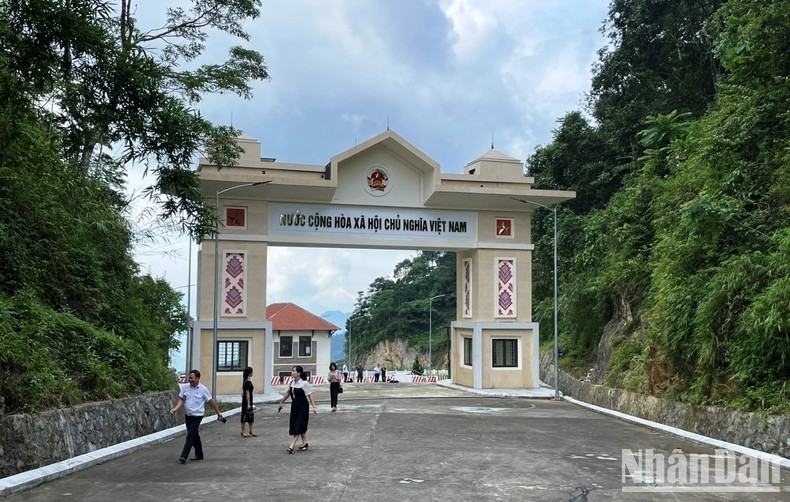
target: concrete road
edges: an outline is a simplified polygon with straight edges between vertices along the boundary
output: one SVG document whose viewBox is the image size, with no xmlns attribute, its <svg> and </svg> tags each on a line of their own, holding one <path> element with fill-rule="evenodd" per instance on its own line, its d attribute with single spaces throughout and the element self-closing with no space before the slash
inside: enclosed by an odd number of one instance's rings
<svg viewBox="0 0 790 502">
<path fill-rule="evenodd" d="M 184 435 L 7 497 L 7 501 L 233 501 L 237 500 L 374 501 L 476 501 L 745 500 L 788 501 L 788 471 L 781 471 L 784 493 L 695 493 L 623 492 L 622 449 L 651 449 L 666 455 L 679 448 L 684 453 L 713 454 L 712 449 L 583 409 L 563 401 L 482 397 L 434 385 L 388 384 L 345 384 L 338 412 L 330 412 L 326 388 L 317 387 L 318 415 L 311 415 L 308 434 L 309 451 L 288 454 L 288 409 L 277 415 L 275 404 L 261 404 L 256 414 L 255 437 L 241 438 L 238 414 L 229 418 L 227 424 L 209 423 L 201 428 L 205 452 L 204 461 L 178 462 Z"/>
</svg>

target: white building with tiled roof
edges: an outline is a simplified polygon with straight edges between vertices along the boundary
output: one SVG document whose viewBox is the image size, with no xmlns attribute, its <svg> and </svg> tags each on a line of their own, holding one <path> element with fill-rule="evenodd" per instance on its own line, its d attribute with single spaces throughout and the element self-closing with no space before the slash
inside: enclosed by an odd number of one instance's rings
<svg viewBox="0 0 790 502">
<path fill-rule="evenodd" d="M 295 304 L 290 303 L 274 303 L 267 306 L 265 318 L 272 323 L 273 343 L 273 376 L 291 376 L 291 368 L 295 365 L 301 365 L 309 376 L 317 375 L 326 376 L 329 370 L 331 351 L 331 336 L 340 328 L 322 318 L 311 313 Z"/>
</svg>

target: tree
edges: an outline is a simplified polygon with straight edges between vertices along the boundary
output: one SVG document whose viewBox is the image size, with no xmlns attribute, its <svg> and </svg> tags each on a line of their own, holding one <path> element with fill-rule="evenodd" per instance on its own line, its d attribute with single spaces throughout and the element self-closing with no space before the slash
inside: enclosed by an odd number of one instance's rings
<svg viewBox="0 0 790 502">
<path fill-rule="evenodd" d="M 194 18 L 178 10 L 172 11 L 165 32 L 139 31 L 125 0 L 118 15 L 108 2 L 74 0 L 33 2 L 16 0 L 0 3 L 0 335 L 0 392 L 10 413 L 173 388 L 175 375 L 166 367 L 168 350 L 179 345 L 175 335 L 184 329 L 188 318 L 179 294 L 162 280 L 141 276 L 132 255 L 133 232 L 124 216 L 128 202 L 122 191 L 127 162 L 150 162 L 157 179 L 151 193 L 161 187 L 173 191 L 161 200 L 164 213 L 170 212 L 194 235 L 202 234 L 211 220 L 200 199 L 197 182 L 189 165 L 201 142 L 208 140 L 218 162 L 229 161 L 235 151 L 221 148 L 233 139 L 230 129 L 213 126 L 191 109 L 204 91 L 225 90 L 244 92 L 247 78 L 265 74 L 262 60 L 247 51 L 232 51 L 230 62 L 220 66 L 180 70 L 202 51 L 203 29 L 214 28 L 243 36 L 238 24 L 257 2 L 196 2 Z M 102 152 L 119 145 L 124 148 L 116 159 Z"/>
<path fill-rule="evenodd" d="M 188 11 L 179 7 L 168 9 L 165 25 L 158 28 L 141 27 L 130 0 L 122 0 L 118 6 L 105 0 L 39 1 L 11 0 L 0 6 L 0 56 L 15 92 L 0 95 L 0 106 L 11 109 L 20 99 L 35 106 L 39 115 L 60 133 L 60 149 L 64 158 L 75 162 L 87 177 L 105 172 L 107 164 L 121 170 L 131 163 L 143 163 L 156 179 L 146 194 L 158 203 L 163 217 L 172 220 L 198 240 L 214 231 L 213 211 L 205 206 L 191 165 L 197 153 L 203 153 L 219 166 L 231 165 L 240 152 L 234 140 L 240 131 L 211 124 L 195 108 L 205 94 L 232 92 L 244 97 L 250 97 L 250 81 L 268 79 L 266 64 L 258 52 L 238 46 L 230 48 L 227 60 L 220 64 L 197 64 L 211 30 L 249 41 L 242 22 L 258 17 L 260 0 L 195 0 Z M 120 151 L 115 158 L 107 154 L 115 149 Z"/>
<path fill-rule="evenodd" d="M 429 334 L 428 317 L 429 298 L 441 294 L 447 295 L 433 302 L 433 327 L 447 326 L 455 314 L 455 253 L 447 252 L 421 251 L 416 257 L 397 263 L 393 274 L 396 279 L 376 278 L 364 294 L 360 293 L 352 317 L 362 317 L 353 323 L 353 353 L 364 353 L 383 340 L 407 340 L 411 346 L 427 350 Z M 446 343 L 440 340 L 435 346 L 438 352 Z"/>
<path fill-rule="evenodd" d="M 619 187 L 613 181 L 614 173 L 610 169 L 614 164 L 614 153 L 607 147 L 607 143 L 601 133 L 578 111 L 573 111 L 558 120 L 559 126 L 553 130 L 554 137 L 549 145 L 538 147 L 527 161 L 529 174 L 535 178 L 535 187 L 543 189 L 559 189 L 576 191 L 577 195 L 575 199 L 563 203 L 563 207 L 567 207 L 578 213 L 585 213 L 593 208 L 602 207 Z"/>
<path fill-rule="evenodd" d="M 744 3 L 728 2 L 711 22 L 717 30 L 717 53 L 726 69 L 715 104 L 706 116 L 690 125 L 688 136 L 673 147 L 683 161 L 676 164 L 655 203 L 656 241 L 650 297 L 650 339 L 667 358 L 676 372 L 684 378 L 678 391 L 697 403 L 731 400 L 748 409 L 763 408 L 787 409 L 789 400 L 785 385 L 790 369 L 787 250 L 790 215 L 790 141 L 790 127 L 784 117 L 790 93 L 785 83 L 790 71 L 787 54 L 788 42 L 781 34 L 790 28 L 789 2 L 756 1 Z"/>
<path fill-rule="evenodd" d="M 118 208 L 116 192 L 100 178 L 85 177 L 74 163 L 64 162 L 45 125 L 37 122 L 28 107 L 15 110 L 0 109 L 0 124 L 6 124 L 5 118 L 13 115 L 17 129 L 0 127 L 0 236 L 0 392 L 9 413 L 76 404 L 85 400 L 117 398 L 142 392 L 172 388 L 175 376 L 166 367 L 168 350 L 178 345 L 174 335 L 184 329 L 188 316 L 179 295 L 163 281 L 138 276 L 139 271 L 131 256 L 131 232 Z"/>
<path fill-rule="evenodd" d="M 678 110 L 698 116 L 703 114 L 714 97 L 720 68 L 713 51 L 713 39 L 705 29 L 705 24 L 722 4 L 723 0 L 698 1 L 654 0 L 615 0 L 611 3 L 608 17 L 603 30 L 611 42 L 599 51 L 599 61 L 593 66 L 594 73 L 588 103 L 592 114 L 599 123 L 603 137 L 617 154 L 617 164 L 627 164 L 638 156 L 640 150 L 636 135 L 646 117 Z"/>
</svg>

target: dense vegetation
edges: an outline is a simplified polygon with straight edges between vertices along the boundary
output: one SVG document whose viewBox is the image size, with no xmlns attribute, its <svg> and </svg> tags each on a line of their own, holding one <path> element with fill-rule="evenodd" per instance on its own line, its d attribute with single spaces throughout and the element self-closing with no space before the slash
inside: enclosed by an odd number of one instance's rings
<svg viewBox="0 0 790 502">
<path fill-rule="evenodd" d="M 790 0 L 613 0 L 604 29 L 612 42 L 599 53 L 586 110 L 570 112 L 560 119 L 551 143 L 537 149 L 527 162 L 538 188 L 575 189 L 578 198 L 561 205 L 559 213 L 561 365 L 583 375 L 592 364 L 603 364 L 601 382 L 688 401 L 772 412 L 790 411 L 790 128 Z M 208 29 L 247 39 L 241 22 L 258 15 L 258 0 L 202 0 L 191 11 L 171 10 L 162 29 L 141 28 L 132 13 L 139 8 L 124 0 L 116 6 L 103 0 L 37 1 L 12 0 L 0 3 L 0 391 L 7 411 L 29 410 L 168 387 L 174 377 L 165 369 L 167 352 L 187 320 L 177 294 L 164 282 L 140 275 L 130 250 L 140 237 L 129 223 L 123 180 L 129 163 L 145 164 L 154 180 L 147 194 L 159 204 L 161 216 L 197 238 L 212 234 L 214 213 L 203 205 L 191 164 L 196 153 L 208 154 L 217 165 L 228 165 L 239 152 L 232 141 L 238 131 L 212 125 L 194 110 L 204 92 L 228 92 L 249 96 L 249 80 L 268 78 L 261 55 L 235 46 L 224 63 L 198 66 Z M 455 255 L 426 251 L 398 265 L 393 279 L 378 279 L 359 297 L 353 320 L 352 353 L 364 353 L 380 341 L 405 338 L 425 351 L 428 344 L 428 306 L 432 303 L 434 364 L 447 352 L 447 327 L 455 315 Z M 549 212 L 538 211 L 533 223 L 535 316 L 545 334 L 552 333 L 552 220 Z"/>
<path fill-rule="evenodd" d="M 585 111 L 571 111 L 559 120 L 552 143 L 538 148 L 526 163 L 539 188 L 576 190 L 577 198 L 559 207 L 560 334 L 561 366 L 584 376 L 601 353 L 598 381 L 646 393 L 704 404 L 722 404 L 742 409 L 785 413 L 790 411 L 790 195 L 790 37 L 790 1 L 741 1 L 613 0 L 604 29 L 612 43 L 600 51 Z M 365 348 L 380 339 L 402 336 L 425 347 L 427 297 L 456 290 L 443 267 L 426 267 L 432 260 L 454 268 L 452 255 L 423 254 L 398 266 L 394 280 L 378 279 L 358 301 L 353 333 L 369 336 L 358 342 Z M 532 225 L 536 248 L 533 273 L 535 313 L 543 334 L 553 333 L 552 213 L 537 211 Z M 433 302 L 437 308 L 449 307 L 455 300 L 449 296 Z M 455 311 L 434 312 L 446 324 Z"/>
<path fill-rule="evenodd" d="M 446 357 L 449 349 L 449 325 L 455 319 L 456 291 L 456 262 L 455 253 L 426 251 L 419 253 L 415 258 L 404 260 L 395 267 L 393 278 L 377 278 L 364 293 L 360 292 L 355 309 L 346 324 L 346 330 L 351 329 L 351 353 L 354 358 L 352 364 L 362 363 L 363 355 L 369 352 L 383 340 L 408 340 L 411 345 L 427 355 L 430 350 L 434 363 L 431 367 L 438 367 L 438 363 Z M 433 312 L 429 316 L 429 306 Z"/>
<path fill-rule="evenodd" d="M 202 52 L 207 30 L 216 30 L 246 39 L 241 22 L 258 14 L 258 0 L 197 1 L 193 10 L 171 9 L 163 28 L 143 29 L 133 14 L 139 8 L 128 0 L 116 4 L 101 0 L 37 1 L 12 0 L 0 3 L 0 392 L 7 412 L 28 411 L 172 387 L 176 376 L 167 369 L 168 350 L 177 346 L 176 334 L 185 329 L 188 316 L 177 293 L 163 280 L 140 275 L 130 251 L 142 239 L 158 237 L 139 233 L 128 220 L 130 201 L 124 191 L 125 168 L 132 163 L 144 164 L 154 180 L 147 193 L 160 209 L 160 218 L 197 238 L 210 233 L 215 223 L 212 209 L 204 206 L 191 163 L 199 152 L 226 166 L 239 152 L 233 140 L 238 131 L 210 124 L 193 107 L 205 92 L 235 92 L 247 97 L 249 80 L 268 77 L 262 57 L 253 51 L 234 47 L 222 65 L 195 66 L 194 61 Z"/>
</svg>

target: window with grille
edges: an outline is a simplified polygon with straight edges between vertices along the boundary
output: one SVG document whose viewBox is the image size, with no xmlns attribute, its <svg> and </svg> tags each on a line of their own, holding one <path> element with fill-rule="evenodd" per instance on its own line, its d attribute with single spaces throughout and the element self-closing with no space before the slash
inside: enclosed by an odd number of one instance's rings
<svg viewBox="0 0 790 502">
<path fill-rule="evenodd" d="M 514 339 L 494 339 L 492 342 L 492 367 L 496 368 L 499 367 L 518 367 L 518 340 Z"/>
<path fill-rule="evenodd" d="M 464 363 L 463 364 L 468 366 L 472 366 L 472 338 L 463 338 L 463 345 L 464 348 L 463 353 L 463 359 Z"/>
<path fill-rule="evenodd" d="M 222 341 L 218 343 L 218 360 L 217 371 L 243 371 L 248 365 L 248 341 Z"/>
<path fill-rule="evenodd" d="M 280 357 L 293 357 L 292 342 L 292 336 L 280 336 Z M 290 372 L 289 374 L 286 376 L 290 376 Z"/>
<path fill-rule="evenodd" d="M 301 357 L 310 357 L 311 355 L 312 338 L 309 336 L 299 336 L 299 351 L 298 355 Z"/>
</svg>

